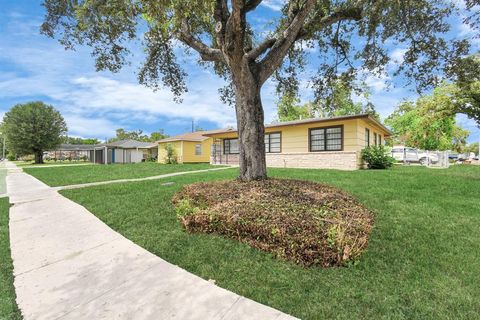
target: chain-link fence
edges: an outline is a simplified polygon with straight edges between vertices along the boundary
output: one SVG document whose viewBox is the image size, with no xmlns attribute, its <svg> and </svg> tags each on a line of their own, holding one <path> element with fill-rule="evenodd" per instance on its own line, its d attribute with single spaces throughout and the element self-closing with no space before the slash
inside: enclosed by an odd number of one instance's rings
<svg viewBox="0 0 480 320">
<path fill-rule="evenodd" d="M 423 155 L 422 161 L 419 163 L 428 167 L 449 168 L 449 152 L 447 151 L 437 151 L 419 150 L 419 154 Z"/>
</svg>

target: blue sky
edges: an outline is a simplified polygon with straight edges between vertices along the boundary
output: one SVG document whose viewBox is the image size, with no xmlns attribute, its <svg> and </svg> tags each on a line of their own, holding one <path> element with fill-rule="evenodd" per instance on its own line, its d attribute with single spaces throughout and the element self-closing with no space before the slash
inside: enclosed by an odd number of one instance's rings
<svg viewBox="0 0 480 320">
<path fill-rule="evenodd" d="M 114 136 L 116 128 L 124 128 L 128 130 L 141 129 L 147 133 L 161 129 L 171 135 L 190 131 L 192 120 L 204 129 L 210 129 L 235 125 L 235 114 L 233 108 L 222 104 L 217 91 L 224 83 L 210 71 L 196 65 L 197 57 L 194 53 L 188 54 L 181 54 L 180 61 L 189 74 L 188 81 L 189 92 L 184 95 L 182 104 L 175 104 L 168 89 L 163 89 L 155 92 L 138 84 L 136 74 L 142 60 L 140 55 L 134 52 L 132 56 L 132 64 L 117 74 L 106 72 L 95 72 L 94 63 L 87 48 L 79 48 L 75 51 L 66 51 L 57 41 L 39 34 L 39 27 L 43 19 L 44 10 L 39 0 L 0 0 L 0 117 L 15 104 L 35 100 L 41 100 L 53 105 L 60 111 L 66 120 L 70 136 L 96 137 L 102 140 Z M 371 100 L 383 118 L 389 115 L 400 100 L 416 97 L 413 88 L 406 88 L 388 73 L 379 78 L 370 76 L 366 78 L 372 92 Z M 274 121 L 276 116 L 274 84 L 268 81 L 263 88 L 262 95 L 267 123 Z M 277 14 L 282 0 L 265 0 L 256 18 L 259 24 Z M 480 133 L 474 122 L 460 115 L 457 120 L 465 128 L 471 131 L 469 141 L 479 141 Z M 452 32 L 464 36 L 470 36 L 473 31 L 459 21 L 454 23 Z M 301 92 L 303 101 L 311 99 L 311 92 L 307 85 L 308 79 L 304 78 Z M 390 46 L 390 54 L 396 59 L 402 59 L 402 48 Z M 393 82 L 394 86 L 387 87 L 388 82 Z M 479 47 L 478 39 L 474 46 Z"/>
</svg>

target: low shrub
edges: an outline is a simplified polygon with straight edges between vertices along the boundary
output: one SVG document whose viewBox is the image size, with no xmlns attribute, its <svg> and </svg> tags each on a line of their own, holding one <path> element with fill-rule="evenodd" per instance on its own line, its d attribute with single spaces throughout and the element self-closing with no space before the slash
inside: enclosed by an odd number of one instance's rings
<svg viewBox="0 0 480 320">
<path fill-rule="evenodd" d="M 369 169 L 386 169 L 392 167 L 395 162 L 395 159 L 389 155 L 389 153 L 384 146 L 369 146 L 362 150 L 362 160 L 366 163 Z"/>
<path fill-rule="evenodd" d="M 355 198 L 345 192 L 333 187 L 305 181 L 278 179 L 271 179 L 264 181 L 245 182 L 235 181 L 225 181 L 193 184 L 184 186 L 182 190 L 174 196 L 173 200 L 179 220 L 188 232 L 196 232 L 218 234 L 243 242 L 251 246 L 271 253 L 275 256 L 306 266 L 316 265 L 325 267 L 346 265 L 356 261 L 367 245 L 373 222 L 373 216 L 370 211 L 357 202 Z"/>
<path fill-rule="evenodd" d="M 178 162 L 175 148 L 174 147 L 172 144 L 168 143 L 165 147 L 166 152 L 165 163 L 168 164 L 177 164 Z"/>
</svg>

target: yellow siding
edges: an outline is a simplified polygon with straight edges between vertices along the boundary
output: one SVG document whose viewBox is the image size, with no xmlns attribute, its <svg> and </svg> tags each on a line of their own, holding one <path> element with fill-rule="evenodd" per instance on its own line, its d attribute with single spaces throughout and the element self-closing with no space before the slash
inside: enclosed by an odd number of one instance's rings
<svg viewBox="0 0 480 320">
<path fill-rule="evenodd" d="M 358 142 L 358 146 L 359 150 L 363 149 L 366 145 L 365 133 L 365 129 L 368 128 L 370 131 L 370 144 L 371 146 L 375 145 L 374 137 L 374 133 L 381 136 L 381 140 L 383 145 L 385 142 L 385 131 L 381 128 L 377 126 L 370 122 L 368 122 L 363 119 L 358 119 L 357 122 L 358 122 L 357 127 Z"/>
<path fill-rule="evenodd" d="M 173 146 L 177 156 L 177 161 L 182 164 L 182 142 L 180 141 L 176 141 L 174 142 L 169 142 L 159 143 L 158 152 L 158 162 L 161 163 L 165 163 L 166 158 L 167 154 L 166 147 L 169 143 Z"/>
<path fill-rule="evenodd" d="M 213 141 L 212 137 L 201 142 L 183 141 L 183 163 L 209 163 L 210 161 L 211 148 Z M 197 144 L 201 144 L 201 155 L 195 155 L 195 147 Z"/>
<path fill-rule="evenodd" d="M 348 120 L 346 121 L 335 121 L 319 123 L 314 123 L 273 128 L 266 128 L 266 133 L 273 132 L 281 132 L 282 146 L 282 153 L 290 153 L 309 152 L 309 129 L 343 125 L 344 146 L 342 151 L 356 151 L 357 138 L 356 133 L 356 120 Z"/>
<path fill-rule="evenodd" d="M 309 129 L 343 125 L 344 144 L 343 151 L 357 151 L 362 149 L 358 147 L 357 119 L 352 119 L 348 120 L 343 120 L 314 123 L 266 128 L 265 133 L 277 132 L 281 132 L 281 153 L 296 153 L 309 152 Z M 227 133 L 220 133 L 215 135 L 214 137 L 223 139 L 228 138 L 237 138 L 237 132 L 229 132 Z"/>
</svg>

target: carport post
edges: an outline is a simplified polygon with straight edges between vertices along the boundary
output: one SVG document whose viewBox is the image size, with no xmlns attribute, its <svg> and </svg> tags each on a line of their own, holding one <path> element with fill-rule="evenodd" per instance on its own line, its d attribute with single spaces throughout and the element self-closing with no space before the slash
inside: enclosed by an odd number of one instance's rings
<svg viewBox="0 0 480 320">
<path fill-rule="evenodd" d="M 104 163 L 105 165 L 108 164 L 108 158 L 107 160 L 108 156 L 108 149 L 106 145 L 104 148 Z"/>
</svg>

